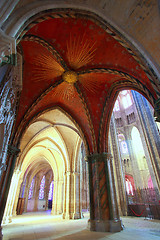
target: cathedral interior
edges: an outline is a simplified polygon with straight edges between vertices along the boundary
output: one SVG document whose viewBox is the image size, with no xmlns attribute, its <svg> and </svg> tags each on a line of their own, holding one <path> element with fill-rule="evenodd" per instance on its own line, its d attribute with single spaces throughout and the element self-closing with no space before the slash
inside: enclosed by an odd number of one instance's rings
<svg viewBox="0 0 160 240">
<path fill-rule="evenodd" d="M 14 219 L 27 214 L 48 213 L 52 216 L 60 216 L 62 221 L 83 219 L 89 213 L 86 226 L 90 231 L 115 233 L 123 231 L 123 218 L 129 216 L 136 218 L 154 219 L 160 228 L 160 170 L 160 60 L 159 53 L 160 31 L 159 27 L 160 15 L 159 1 L 155 0 L 119 0 L 110 0 L 58 1 L 2 0 L 0 4 L 0 11 L 1 15 L 0 26 L 0 123 L 0 213 L 1 228 L 0 239 L 3 239 L 3 228 L 11 225 Z"/>
</svg>

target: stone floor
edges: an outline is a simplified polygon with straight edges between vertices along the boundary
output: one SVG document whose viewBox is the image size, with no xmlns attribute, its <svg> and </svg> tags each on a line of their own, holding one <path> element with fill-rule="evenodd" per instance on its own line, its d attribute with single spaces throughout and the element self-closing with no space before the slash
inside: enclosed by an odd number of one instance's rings
<svg viewBox="0 0 160 240">
<path fill-rule="evenodd" d="M 84 218 L 77 220 L 62 220 L 62 216 L 53 216 L 48 212 L 41 212 L 37 213 L 27 213 L 17 217 L 13 219 L 13 222 L 7 225 L 3 225 L 3 240 L 37 240 L 35 239 L 46 240 L 58 239 L 65 240 L 78 240 L 82 239 L 89 240 L 99 240 L 97 239 L 106 240 L 133 240 L 160 240 L 160 220 L 147 220 L 143 218 L 129 217 L 123 217 L 122 219 L 124 226 L 124 230 L 120 232 L 116 233 L 112 233 L 92 232 L 87 229 L 87 222 L 89 217 L 89 213 L 84 213 Z"/>
</svg>

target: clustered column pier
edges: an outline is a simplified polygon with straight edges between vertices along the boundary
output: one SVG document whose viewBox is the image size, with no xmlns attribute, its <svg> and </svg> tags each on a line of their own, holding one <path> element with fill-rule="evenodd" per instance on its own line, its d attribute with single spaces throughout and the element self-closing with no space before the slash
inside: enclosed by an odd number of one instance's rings
<svg viewBox="0 0 160 240">
<path fill-rule="evenodd" d="M 121 231 L 121 221 L 119 218 L 118 207 L 116 198 L 115 193 L 115 186 L 113 172 L 112 158 L 111 154 L 107 153 L 101 153 L 99 154 L 92 154 L 87 157 L 89 173 L 89 178 L 90 200 L 90 221 L 89 219 L 90 230 L 94 231 L 109 232 L 117 232 Z"/>
</svg>

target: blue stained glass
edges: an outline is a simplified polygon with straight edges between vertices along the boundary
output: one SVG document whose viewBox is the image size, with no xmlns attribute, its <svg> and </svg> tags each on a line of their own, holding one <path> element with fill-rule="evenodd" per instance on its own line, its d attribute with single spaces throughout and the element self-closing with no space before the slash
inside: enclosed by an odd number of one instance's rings
<svg viewBox="0 0 160 240">
<path fill-rule="evenodd" d="M 123 154 L 124 153 L 128 153 L 127 143 L 124 141 L 122 141 L 121 143 L 122 149 Z"/>
<path fill-rule="evenodd" d="M 54 187 L 53 180 L 50 185 L 49 195 L 48 196 L 48 200 L 52 200 L 53 198 L 53 191 Z"/>
<path fill-rule="evenodd" d="M 44 194 L 45 180 L 45 175 L 44 175 L 41 181 L 39 193 L 39 199 L 42 199 L 40 200 L 44 199 Z"/>
<path fill-rule="evenodd" d="M 31 183 L 28 196 L 28 200 L 30 200 L 32 198 L 33 192 L 34 182 L 34 178 L 33 178 Z"/>
</svg>

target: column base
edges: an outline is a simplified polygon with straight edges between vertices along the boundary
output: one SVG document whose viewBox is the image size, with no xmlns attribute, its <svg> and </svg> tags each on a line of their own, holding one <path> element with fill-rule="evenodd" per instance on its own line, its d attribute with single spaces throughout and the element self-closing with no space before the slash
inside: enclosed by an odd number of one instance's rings
<svg viewBox="0 0 160 240">
<path fill-rule="evenodd" d="M 84 217 L 82 213 L 80 211 L 79 213 L 75 213 L 73 214 L 73 218 L 71 219 L 80 219 Z"/>
<path fill-rule="evenodd" d="M 122 224 L 121 220 L 104 220 L 106 221 L 100 220 L 89 220 L 88 223 L 89 226 L 88 226 L 91 231 L 104 232 L 120 232 L 122 229 L 123 231 Z"/>
<path fill-rule="evenodd" d="M 62 214 L 62 210 L 61 212 L 59 211 L 55 212 L 57 211 L 51 211 L 51 215 L 61 215 Z"/>
<path fill-rule="evenodd" d="M 4 217 L 2 221 L 3 224 L 7 224 L 12 222 L 12 216 L 6 216 L 8 217 Z"/>
<path fill-rule="evenodd" d="M 63 215 L 63 219 L 68 219 L 66 220 L 73 219 L 79 219 L 83 218 L 83 214 L 81 213 L 68 213 L 70 214 L 64 213 Z"/>
</svg>

